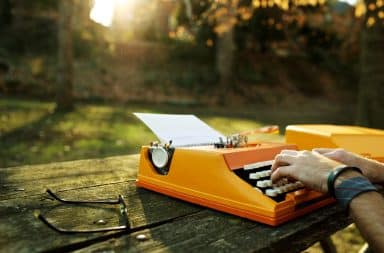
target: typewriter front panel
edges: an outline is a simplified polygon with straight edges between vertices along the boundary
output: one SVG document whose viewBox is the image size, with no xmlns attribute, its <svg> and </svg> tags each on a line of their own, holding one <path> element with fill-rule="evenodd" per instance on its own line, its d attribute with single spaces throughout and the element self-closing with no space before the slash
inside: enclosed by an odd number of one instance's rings
<svg viewBox="0 0 384 253">
<path fill-rule="evenodd" d="M 328 204 L 330 199 L 323 200 L 318 193 L 304 189 L 301 184 L 282 186 L 283 191 L 280 196 L 271 194 L 270 171 L 265 174 L 265 170 L 270 170 L 272 160 L 277 153 L 266 152 L 268 155 L 261 155 L 263 149 L 254 149 L 254 162 L 260 156 L 269 160 L 256 162 L 257 168 L 251 168 L 255 164 L 247 165 L 243 164 L 241 168 L 235 169 L 229 168 L 224 154 L 235 153 L 240 157 L 243 153 L 238 151 L 207 149 L 191 149 L 175 148 L 169 170 L 167 174 L 161 174 L 153 165 L 148 154 L 148 147 L 142 147 L 137 184 L 138 186 L 159 192 L 167 195 L 246 218 L 275 226 L 302 215 L 321 206 Z M 250 174 L 258 173 L 261 165 L 261 183 L 258 187 L 257 182 L 249 180 Z"/>
<path fill-rule="evenodd" d="M 276 207 L 276 201 L 257 191 L 246 182 L 234 174 L 232 170 L 228 168 L 222 153 L 214 150 L 203 150 L 176 148 L 174 152 L 169 171 L 167 175 L 163 175 L 158 173 L 151 163 L 147 154 L 149 148 L 143 148 L 141 152 L 141 156 L 137 182 L 138 186 L 142 187 L 194 203 L 209 207 L 250 219 L 259 221 L 271 225 L 275 225 Z M 292 204 L 281 205 L 281 209 L 288 211 L 294 208 Z"/>
</svg>

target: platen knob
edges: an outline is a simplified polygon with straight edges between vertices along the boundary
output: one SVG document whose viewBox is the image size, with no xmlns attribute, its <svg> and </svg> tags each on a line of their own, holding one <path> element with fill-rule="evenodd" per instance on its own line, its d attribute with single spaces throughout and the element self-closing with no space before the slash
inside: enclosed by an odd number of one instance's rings
<svg viewBox="0 0 384 253">
<path fill-rule="evenodd" d="M 166 145 L 164 146 L 154 145 L 149 148 L 149 157 L 151 162 L 154 167 L 154 168 L 159 174 L 166 175 L 168 174 L 170 167 L 171 160 L 175 149 Z"/>
<path fill-rule="evenodd" d="M 151 151 L 152 161 L 154 165 L 158 168 L 163 168 L 168 164 L 169 158 L 169 153 L 162 147 L 153 147 Z"/>
</svg>

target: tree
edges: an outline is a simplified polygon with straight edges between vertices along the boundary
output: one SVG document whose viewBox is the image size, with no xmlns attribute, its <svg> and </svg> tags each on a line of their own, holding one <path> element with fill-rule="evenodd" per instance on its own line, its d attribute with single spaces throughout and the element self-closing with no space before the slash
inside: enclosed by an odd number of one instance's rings
<svg viewBox="0 0 384 253">
<path fill-rule="evenodd" d="M 237 15 L 239 0 L 224 0 L 212 3 L 210 8 L 203 14 L 207 16 L 211 23 L 214 23 L 214 30 L 217 36 L 216 39 L 216 69 L 219 79 L 219 83 L 218 102 L 221 105 L 225 100 L 226 95 L 230 92 L 233 87 L 234 82 L 233 73 L 233 63 L 236 46 L 235 42 L 234 29 L 237 22 Z"/>
<path fill-rule="evenodd" d="M 73 109 L 73 60 L 72 37 L 72 17 L 73 0 L 60 0 L 59 5 L 58 35 L 58 69 L 57 78 L 56 95 L 57 111 L 65 111 Z"/>
<path fill-rule="evenodd" d="M 232 87 L 234 79 L 233 76 L 233 66 L 234 54 L 236 47 L 234 39 L 234 28 L 236 20 L 236 14 L 237 0 L 229 1 L 223 8 L 223 13 L 218 15 L 217 20 L 217 24 L 216 28 L 217 32 L 216 63 L 216 66 L 219 77 L 219 81 L 220 87 L 221 92 L 219 92 L 221 98 L 225 99 L 226 94 Z"/>
<path fill-rule="evenodd" d="M 360 76 L 358 102 L 357 124 L 365 126 L 384 129 L 384 119 L 383 115 L 384 111 L 384 66 L 383 62 L 384 58 L 384 23 L 382 15 L 384 7 L 376 5 L 376 0 L 365 0 L 365 4 L 367 7 L 367 11 L 365 18 L 364 26 L 362 31 L 360 65 Z"/>
<path fill-rule="evenodd" d="M 12 15 L 11 8 L 12 8 L 10 0 L 0 0 L 0 29 L 1 29 L 10 24 L 11 24 L 12 19 Z"/>
<path fill-rule="evenodd" d="M 358 102 L 357 124 L 377 128 L 384 128 L 384 117 L 381 116 L 384 111 L 384 66 L 383 62 L 384 56 L 384 5 L 382 0 L 365 0 L 364 4 L 367 11 L 365 17 L 365 25 L 362 31 L 360 64 L 361 66 L 359 87 Z M 218 36 L 216 47 L 216 67 L 217 67 L 221 85 L 220 89 L 221 93 L 225 93 L 230 87 L 232 72 L 232 64 L 233 54 L 236 47 L 233 37 L 233 28 L 238 22 L 240 10 L 247 4 L 254 10 L 261 8 L 270 8 L 277 6 L 288 13 L 295 14 L 291 11 L 301 6 L 307 6 L 317 8 L 325 4 L 326 0 L 306 0 L 300 1 L 278 0 L 255 0 L 249 1 L 245 0 L 241 1 L 233 0 L 223 0 L 219 1 L 207 1 L 211 6 L 208 11 L 209 15 L 214 17 L 215 23 L 215 29 Z M 252 15 L 255 15 L 256 11 L 252 11 Z M 228 27 L 223 30 L 222 27 Z"/>
</svg>

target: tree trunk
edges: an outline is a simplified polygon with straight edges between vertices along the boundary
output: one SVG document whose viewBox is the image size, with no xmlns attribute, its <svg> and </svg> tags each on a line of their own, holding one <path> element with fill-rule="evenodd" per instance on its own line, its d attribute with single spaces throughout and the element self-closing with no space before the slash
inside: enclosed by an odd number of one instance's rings
<svg viewBox="0 0 384 253">
<path fill-rule="evenodd" d="M 164 40 L 162 39 L 167 38 L 169 31 L 169 17 L 173 7 L 173 2 L 169 1 L 157 1 L 156 17 L 153 19 L 155 31 L 155 38 L 159 40 Z"/>
<path fill-rule="evenodd" d="M 76 27 L 74 27 L 74 30 L 89 29 L 90 29 L 90 25 L 92 24 L 91 20 L 89 16 L 93 5 L 93 1 L 91 0 L 73 0 L 73 7 L 76 11 L 76 15 L 73 15 L 73 24 L 76 24 Z"/>
<path fill-rule="evenodd" d="M 370 127 L 384 129 L 384 58 L 384 24 L 383 19 L 378 18 L 378 12 L 383 11 L 383 7 L 372 10 L 367 10 L 364 26 L 362 30 L 360 66 L 361 71 L 360 76 L 357 116 L 357 124 Z M 370 4 L 375 4 L 376 0 L 365 0 L 366 7 Z M 375 23 L 369 25 L 368 19 L 374 17 L 375 19 Z"/>
<path fill-rule="evenodd" d="M 56 101 L 57 105 L 56 110 L 61 111 L 67 111 L 73 109 L 73 61 L 72 38 L 72 16 L 73 0 L 60 0 L 59 5 L 58 35 L 58 69 L 57 78 L 56 97 Z"/>
<path fill-rule="evenodd" d="M 216 63 L 220 81 L 220 85 L 223 91 L 229 91 L 230 87 L 233 80 L 233 62 L 235 46 L 234 37 L 233 27 L 229 29 L 224 33 L 218 36 L 217 41 Z"/>
<path fill-rule="evenodd" d="M 234 29 L 236 17 L 237 0 L 229 1 L 226 5 L 227 10 L 226 14 L 218 18 L 217 23 L 217 27 L 223 27 L 221 32 L 217 33 L 216 56 L 216 67 L 219 78 L 219 99 L 218 103 L 221 104 L 226 100 L 225 98 L 228 93 L 232 90 L 234 81 L 233 74 L 233 67 L 234 55 L 236 47 L 234 39 Z"/>
<path fill-rule="evenodd" d="M 192 22 L 193 17 L 193 13 L 191 0 L 183 0 L 184 2 L 186 15 L 188 19 L 189 22 Z"/>
<path fill-rule="evenodd" d="M 0 29 L 2 29 L 7 26 L 11 24 L 12 20 L 12 14 L 11 10 L 12 8 L 10 0 L 0 0 Z"/>
</svg>

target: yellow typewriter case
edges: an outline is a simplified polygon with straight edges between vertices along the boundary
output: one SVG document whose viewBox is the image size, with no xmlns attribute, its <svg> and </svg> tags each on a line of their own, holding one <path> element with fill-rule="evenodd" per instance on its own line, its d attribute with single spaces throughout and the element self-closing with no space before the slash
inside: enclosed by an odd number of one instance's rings
<svg viewBox="0 0 384 253">
<path fill-rule="evenodd" d="M 323 124 L 319 125 L 314 124 L 312 125 L 293 125 L 287 126 L 285 135 L 286 143 L 293 143 L 297 145 L 300 150 L 310 150 L 317 147 L 330 148 L 343 148 L 349 151 L 380 161 L 384 162 L 384 131 L 382 130 L 368 128 L 364 127 L 354 126 L 328 125 Z"/>
<path fill-rule="evenodd" d="M 237 172 L 243 170 L 244 165 L 258 163 L 262 166 L 266 161 L 269 166 L 277 153 L 284 149 L 296 149 L 296 145 L 291 145 L 279 143 L 260 143 L 236 148 L 217 148 L 213 146 L 191 147 L 181 147 L 170 150 L 163 156 L 171 156 L 167 165 L 161 161 L 162 151 L 153 158 L 152 152 L 157 152 L 157 146 L 146 146 L 141 149 L 140 163 L 137 181 L 137 185 L 151 190 L 194 203 L 257 221 L 274 226 L 295 218 L 334 201 L 317 192 L 303 188 L 285 194 L 283 200 L 277 201 L 258 191 L 239 176 Z M 154 164 L 167 167 L 165 171 Z"/>
</svg>

